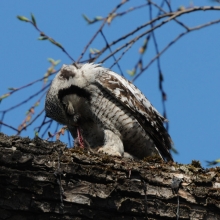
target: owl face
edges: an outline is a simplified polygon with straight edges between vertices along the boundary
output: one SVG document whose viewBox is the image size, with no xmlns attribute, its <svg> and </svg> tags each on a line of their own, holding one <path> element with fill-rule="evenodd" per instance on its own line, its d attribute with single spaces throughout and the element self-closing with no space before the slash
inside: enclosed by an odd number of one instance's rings
<svg viewBox="0 0 220 220">
<path fill-rule="evenodd" d="M 88 69 L 82 68 L 82 65 L 77 66 L 71 65 L 66 65 L 64 64 L 52 82 L 45 101 L 45 106 L 46 116 L 51 118 L 57 121 L 62 124 L 69 124 L 69 123 L 75 115 L 74 112 L 74 103 L 76 106 L 79 101 L 79 97 L 83 97 L 89 100 L 89 93 L 85 89 L 89 84 L 89 78 L 91 78 Z"/>
<path fill-rule="evenodd" d="M 67 119 L 64 107 L 61 99 L 59 94 L 62 94 L 62 91 L 69 88 L 76 80 L 77 70 L 73 65 L 69 65 L 69 66 L 64 64 L 61 68 L 60 70 L 53 80 L 47 94 L 45 101 L 45 108 L 46 116 L 53 119 L 62 124 L 66 124 L 67 123 L 66 119 Z"/>
</svg>

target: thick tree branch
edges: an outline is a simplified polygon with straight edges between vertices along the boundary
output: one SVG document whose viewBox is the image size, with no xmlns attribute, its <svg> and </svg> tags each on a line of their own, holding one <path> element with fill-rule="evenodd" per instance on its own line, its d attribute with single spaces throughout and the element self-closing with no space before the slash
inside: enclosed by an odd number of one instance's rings
<svg viewBox="0 0 220 220">
<path fill-rule="evenodd" d="M 145 161 L 133 160 L 115 157 L 73 149 L 69 149 L 62 143 L 58 141 L 54 142 L 47 142 L 37 137 L 32 140 L 15 136 L 8 137 L 0 132 L 0 219 L 60 219 L 94 219 L 98 220 L 105 219 L 149 219 L 153 220 L 160 219 L 176 219 L 177 204 L 177 196 L 171 188 L 174 177 L 182 180 L 178 194 L 179 196 L 179 211 L 180 219 L 205 219 L 209 220 L 214 219 L 220 219 L 220 168 L 202 169 L 198 163 L 187 165 L 163 162 L 157 158 L 149 158 Z M 131 168 L 131 175 L 129 179 L 129 171 Z"/>
</svg>

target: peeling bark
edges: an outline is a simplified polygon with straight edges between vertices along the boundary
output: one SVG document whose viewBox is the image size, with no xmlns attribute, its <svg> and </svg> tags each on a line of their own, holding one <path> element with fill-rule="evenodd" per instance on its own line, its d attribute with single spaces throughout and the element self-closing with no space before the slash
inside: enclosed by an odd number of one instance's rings
<svg viewBox="0 0 220 220">
<path fill-rule="evenodd" d="M 68 149 L 62 142 L 47 142 L 37 137 L 32 140 L 15 136 L 6 136 L 0 132 L 0 219 L 5 219 L 9 220 L 16 219 L 20 220 L 33 219 L 72 219 L 76 220 L 83 219 L 91 219 L 104 220 L 112 219 L 116 220 L 123 219 L 135 220 L 144 219 L 176 219 L 177 203 L 177 195 L 173 194 L 171 187 L 172 180 L 174 176 L 183 178 L 179 191 L 180 206 L 179 211 L 180 219 L 191 219 L 195 220 L 200 219 L 215 220 L 220 219 L 220 168 L 212 169 L 197 168 L 192 165 L 184 165 L 173 163 L 159 161 L 153 158 L 147 162 L 115 157 L 72 149 Z M 61 184 L 64 191 L 63 201 L 64 207 L 61 206 L 60 193 L 60 189 L 55 172 L 59 174 L 58 167 L 58 157 L 61 149 L 63 153 L 60 158 Z M 147 187 L 145 197 L 144 184 L 145 180 Z M 131 169 L 131 175 L 129 179 L 129 169 Z M 147 217 L 145 217 L 145 208 L 147 211 Z"/>
</svg>

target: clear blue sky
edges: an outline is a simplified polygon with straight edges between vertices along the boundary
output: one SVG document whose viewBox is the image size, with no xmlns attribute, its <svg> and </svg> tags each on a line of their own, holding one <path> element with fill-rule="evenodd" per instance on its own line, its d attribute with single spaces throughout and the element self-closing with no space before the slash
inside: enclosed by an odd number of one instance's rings
<svg viewBox="0 0 220 220">
<path fill-rule="evenodd" d="M 186 164 L 191 163 L 191 159 L 200 160 L 205 167 L 205 160 L 212 160 L 220 158 L 219 136 L 220 130 L 220 104 L 219 100 L 220 88 L 219 54 L 220 48 L 220 23 L 212 26 L 190 33 L 177 42 L 161 56 L 161 66 L 165 80 L 163 85 L 168 98 L 166 105 L 169 124 L 169 132 L 174 142 L 179 154 L 174 156 L 175 161 Z M 1 32 L 0 39 L 0 96 L 8 92 L 7 87 L 20 87 L 43 76 L 50 65 L 46 58 L 60 59 L 61 62 L 57 69 L 64 63 L 69 65 L 72 61 L 58 48 L 47 41 L 38 41 L 39 34 L 30 24 L 17 20 L 16 15 L 22 15 L 30 18 L 30 12 L 34 14 L 39 28 L 64 46 L 74 59 L 78 58 L 85 46 L 97 30 L 101 24 L 87 25 L 81 14 L 85 14 L 91 19 L 97 16 L 106 16 L 120 1 L 108 1 L 88 0 L 76 1 L 40 0 L 36 1 L 12 0 L 10 1 L 0 1 L 0 28 Z M 130 31 L 138 25 L 146 22 L 150 18 L 147 8 L 142 8 L 125 16 L 115 19 L 111 25 L 104 28 L 104 32 L 109 42 Z M 161 113 L 163 112 L 161 98 L 158 85 L 158 70 L 155 62 L 134 84 L 143 92 L 150 101 Z M 192 14 L 187 14 L 177 18 L 191 27 L 213 20 L 220 19 L 220 11 L 200 11 Z M 184 30 L 173 22 L 171 22 L 155 32 L 160 51 L 173 39 Z M 0 110 L 3 110 L 20 102 L 42 86 L 42 81 L 34 86 L 15 93 L 1 102 Z M 21 124 L 26 112 L 37 100 L 39 96 L 26 104 L 6 114 L 4 122 L 17 127 Z M 143 43 L 143 39 L 132 47 L 128 54 L 124 56 L 120 63 L 122 70 L 127 77 L 126 70 L 132 70 L 139 57 L 138 50 Z M 150 45 L 144 57 L 144 66 L 155 56 L 155 49 Z M 20 135 L 34 138 L 34 128 L 41 122 L 42 118 Z M 195 6 L 220 5 L 207 0 L 198 0 L 193 2 Z M 106 44 L 100 36 L 90 47 L 100 49 Z M 190 1 L 173 1 L 173 11 L 181 5 L 189 6 Z M 118 11 L 124 11 L 134 5 L 136 1 L 130 1 Z M 15 132 L 3 126 L 2 132 L 12 136 Z M 36 114 L 43 108 L 44 99 L 39 106 L 35 108 Z M 113 63 L 112 59 L 105 62 L 104 66 L 108 67 Z M 146 1 L 142 0 L 137 2 L 143 5 Z M 49 130 L 54 133 L 55 126 Z M 116 66 L 113 71 L 119 72 Z M 61 140 L 66 141 L 64 136 Z"/>
</svg>

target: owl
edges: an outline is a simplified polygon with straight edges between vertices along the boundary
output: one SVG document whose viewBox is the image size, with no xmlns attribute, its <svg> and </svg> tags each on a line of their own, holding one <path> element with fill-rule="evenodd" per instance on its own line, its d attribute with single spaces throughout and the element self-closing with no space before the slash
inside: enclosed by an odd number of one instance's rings
<svg viewBox="0 0 220 220">
<path fill-rule="evenodd" d="M 51 118 L 59 123 L 67 126 L 73 138 L 78 139 L 77 129 L 80 128 L 82 137 L 89 145 L 91 149 L 96 149 L 108 154 L 117 156 L 141 159 L 145 157 L 156 155 L 167 161 L 173 161 L 170 150 L 173 143 L 167 131 L 163 125 L 163 122 L 167 121 L 153 106 L 138 88 L 126 79 L 114 72 L 97 64 L 90 63 L 82 64 L 74 64 L 68 65 L 64 64 L 53 80 L 46 96 L 45 105 L 46 116 Z"/>
</svg>

